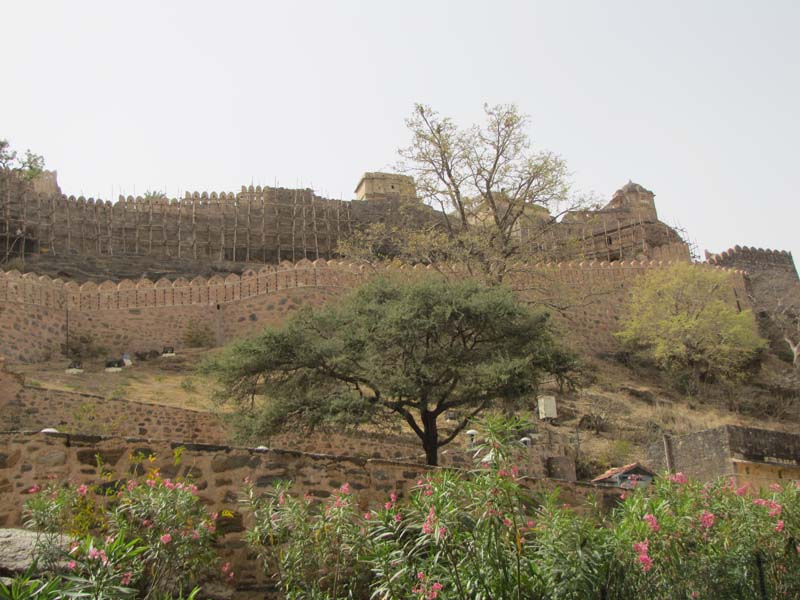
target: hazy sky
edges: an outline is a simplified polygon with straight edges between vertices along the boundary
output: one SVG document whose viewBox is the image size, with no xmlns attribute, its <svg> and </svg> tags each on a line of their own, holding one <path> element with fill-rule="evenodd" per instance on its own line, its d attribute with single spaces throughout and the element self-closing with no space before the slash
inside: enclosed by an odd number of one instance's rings
<svg viewBox="0 0 800 600">
<path fill-rule="evenodd" d="M 576 192 L 593 192 L 606 200 L 630 178 L 654 191 L 661 220 L 685 227 L 702 250 L 720 251 L 736 244 L 788 249 L 800 258 L 798 171 L 800 156 L 800 1 L 545 2 L 379 2 L 232 2 L 49 2 L 0 0 L 0 33 L 4 56 L 0 87 L 0 138 L 8 138 L 14 147 L 43 154 L 67 194 L 104 197 L 162 188 L 172 197 L 185 190 L 236 191 L 244 183 L 311 187 L 324 196 L 349 199 L 362 171 L 387 169 L 396 159 L 396 149 L 409 140 L 403 121 L 416 101 L 426 103 L 466 126 L 482 117 L 482 104 L 513 102 L 532 117 L 531 133 L 535 146 L 558 153 L 569 163 Z"/>
</svg>

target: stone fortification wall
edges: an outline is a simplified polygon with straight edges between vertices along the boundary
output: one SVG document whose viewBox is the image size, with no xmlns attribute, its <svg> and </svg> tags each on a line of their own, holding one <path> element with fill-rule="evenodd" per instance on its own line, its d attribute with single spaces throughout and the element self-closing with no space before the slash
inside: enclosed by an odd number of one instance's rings
<svg viewBox="0 0 800 600">
<path fill-rule="evenodd" d="M 422 465 L 392 461 L 277 450 L 260 450 L 211 445 L 176 443 L 140 439 L 54 434 L 1 433 L 0 438 L 0 527 L 18 526 L 22 523 L 23 505 L 32 486 L 48 484 L 50 478 L 97 486 L 100 493 L 128 480 L 136 466 L 133 456 L 155 456 L 155 460 L 146 464 L 160 470 L 162 476 L 171 478 L 191 476 L 198 487 L 200 497 L 211 512 L 231 511 L 233 517 L 221 517 L 216 527 L 220 534 L 222 559 L 233 563 L 239 586 L 246 587 L 257 583 L 259 565 L 242 541 L 242 533 L 248 522 L 238 501 L 244 477 L 249 477 L 257 488 L 266 491 L 278 481 L 292 481 L 292 492 L 323 501 L 345 482 L 349 483 L 362 510 L 382 504 L 392 490 L 402 497 L 414 486 L 419 474 L 430 469 Z M 598 497 L 602 506 L 611 506 L 618 493 L 589 485 L 545 480 L 528 480 L 523 483 L 532 489 L 545 492 L 559 488 L 563 501 L 580 508 L 590 496 Z M 177 447 L 184 447 L 180 463 L 176 466 L 173 456 Z M 98 467 L 98 455 L 103 467 Z"/>
<path fill-rule="evenodd" d="M 798 281 L 798 275 L 791 252 L 742 246 L 737 246 L 717 254 L 707 253 L 706 258 L 710 264 L 747 271 L 751 276 L 763 271 L 782 272 L 789 278 Z"/>
<path fill-rule="evenodd" d="M 219 344 L 260 331 L 264 325 L 280 323 L 288 313 L 303 305 L 318 305 L 379 273 L 414 274 L 432 268 L 386 265 L 375 270 L 351 263 L 303 260 L 295 264 L 266 265 L 257 271 L 249 270 L 238 276 L 153 281 L 146 280 L 79 284 L 32 274 L 21 275 L 14 270 L 0 275 L 0 354 L 13 361 L 38 361 L 60 352 L 68 336 L 91 335 L 95 343 L 106 348 L 113 354 L 159 349 L 166 345 L 182 348 L 187 331 L 198 322 L 208 327 Z M 642 274 L 672 264 L 659 261 L 621 261 L 610 263 L 556 263 L 533 265 L 517 265 L 508 283 L 523 296 L 533 300 L 557 300 L 566 307 L 561 321 L 575 343 L 597 351 L 613 350 L 616 345 L 611 333 L 617 329 L 623 306 L 634 280 Z M 731 299 L 743 307 L 747 306 L 743 271 L 729 271 L 731 276 Z M 721 268 L 699 264 L 697 268 Z"/>
<path fill-rule="evenodd" d="M 227 443 L 230 433 L 222 417 L 211 413 L 155 404 L 107 398 L 96 395 L 26 385 L 20 376 L 0 370 L 0 431 L 38 431 L 50 427 L 62 433 L 78 434 L 85 433 L 154 439 L 166 439 L 179 442 Z M 263 438 L 259 444 L 272 448 L 290 448 L 298 451 L 362 457 L 424 464 L 425 456 L 418 438 L 411 434 L 393 434 L 358 431 L 337 432 L 317 430 L 312 432 L 302 431 L 288 431 Z M 557 436 L 548 435 L 546 439 L 519 453 L 517 460 L 522 473 L 535 477 L 562 477 L 550 467 L 554 457 L 566 457 L 569 453 L 566 442 Z M 442 466 L 469 468 L 474 464 L 473 451 L 467 447 L 465 435 L 441 451 L 440 462 Z"/>
<path fill-rule="evenodd" d="M 0 430 L 9 431 L 41 430 L 47 428 L 53 428 L 61 432 L 112 435 L 193 442 L 222 443 L 228 441 L 228 431 L 220 418 L 211 413 L 140 402 L 111 399 L 96 395 L 29 386 L 13 381 L 11 374 L 0 373 L 0 384 L 16 391 L 4 398 L 0 396 Z"/>
<path fill-rule="evenodd" d="M 437 221 L 436 212 L 420 202 L 403 199 L 398 194 L 367 201 L 342 201 L 319 197 L 312 190 L 243 186 L 241 192 L 187 192 L 183 199 L 121 197 L 114 203 L 98 199 L 37 192 L 32 183 L 21 181 L 12 174 L 0 172 L 0 218 L 5 224 L 1 233 L 12 246 L 12 255 L 35 253 L 68 256 L 76 254 L 84 256 L 143 255 L 195 260 L 276 263 L 286 260 L 333 258 L 337 240 L 353 232 L 358 226 L 400 218 L 429 223 Z M 15 236 L 21 230 L 25 235 Z"/>
<path fill-rule="evenodd" d="M 714 481 L 721 477 L 734 476 L 739 485 L 748 482 L 754 485 L 755 489 L 788 480 L 800 480 L 800 435 L 791 433 L 731 425 L 668 438 L 666 444 L 661 442 L 651 445 L 647 450 L 647 465 L 659 471 L 667 470 L 667 452 L 674 472 L 680 471 L 702 481 Z"/>
</svg>

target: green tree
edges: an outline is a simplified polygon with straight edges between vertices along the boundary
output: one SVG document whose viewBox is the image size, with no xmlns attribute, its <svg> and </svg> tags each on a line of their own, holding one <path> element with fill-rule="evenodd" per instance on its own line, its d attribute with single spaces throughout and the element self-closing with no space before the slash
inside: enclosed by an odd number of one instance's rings
<svg viewBox="0 0 800 600">
<path fill-rule="evenodd" d="M 756 321 L 751 311 L 741 309 L 734 294 L 729 273 L 707 269 L 686 263 L 654 271 L 643 277 L 634 288 L 623 327 L 616 335 L 628 349 L 640 353 L 660 367 L 674 374 L 688 374 L 694 383 L 719 379 L 732 381 L 743 379 L 747 367 L 765 346 L 765 342 L 759 335 Z"/>
<path fill-rule="evenodd" d="M 469 280 L 452 282 L 438 276 L 424 276 L 412 281 L 375 277 L 339 302 L 299 313 L 279 328 L 269 328 L 255 338 L 235 343 L 205 365 L 205 370 L 218 378 L 225 398 L 238 403 L 242 427 L 252 439 L 273 432 L 291 422 L 312 426 L 404 421 L 420 439 L 429 465 L 438 463 L 438 449 L 452 441 L 471 419 L 495 402 L 516 400 L 534 391 L 545 372 L 564 374 L 574 359 L 556 346 L 546 313 L 535 313 L 517 301 L 511 290 L 501 286 L 488 288 Z M 450 429 L 440 429 L 439 417 L 451 409 L 461 412 L 461 419 Z"/>
<path fill-rule="evenodd" d="M 43 156 L 33 153 L 26 149 L 24 157 L 20 158 L 17 152 L 11 149 L 10 143 L 4 139 L 0 139 L 0 170 L 11 171 L 17 172 L 23 177 L 28 180 L 33 179 L 40 175 L 44 169 L 44 160 Z"/>
</svg>

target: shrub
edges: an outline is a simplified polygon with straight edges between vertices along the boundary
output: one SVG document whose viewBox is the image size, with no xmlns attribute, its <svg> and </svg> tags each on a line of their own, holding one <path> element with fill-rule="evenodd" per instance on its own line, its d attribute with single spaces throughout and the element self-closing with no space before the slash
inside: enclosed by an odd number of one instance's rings
<svg viewBox="0 0 800 600">
<path fill-rule="evenodd" d="M 183 338 L 184 345 L 190 348 L 210 348 L 216 346 L 216 339 L 214 334 L 210 327 L 204 323 L 196 320 L 190 320 L 187 325 Z"/>
<path fill-rule="evenodd" d="M 648 598 L 800 598 L 800 487 L 792 483 L 776 485 L 758 495 L 730 481 L 702 485 L 679 474 L 662 478 L 650 487 L 625 491 L 617 507 L 605 514 L 594 505 L 582 514 L 559 502 L 557 494 L 535 497 L 507 459 L 515 454 L 490 435 L 489 443 L 480 450 L 481 466 L 468 476 L 448 471 L 436 471 L 420 478 L 407 500 L 391 493 L 379 510 L 359 511 L 346 483 L 323 504 L 291 497 L 285 484 L 261 499 L 250 486 L 246 493 L 255 521 L 248 538 L 266 560 L 267 573 L 274 574 L 286 598 L 390 598 L 400 600 L 443 598 L 609 599 Z"/>
<path fill-rule="evenodd" d="M 622 329 L 616 334 L 626 349 L 639 354 L 660 368 L 670 373 L 675 384 L 686 391 L 696 391 L 698 383 L 720 380 L 737 381 L 746 378 L 767 343 L 759 335 L 756 321 L 751 311 L 738 309 L 729 273 L 701 268 L 687 263 L 653 271 L 637 282 L 627 308 L 628 312 Z"/>
<path fill-rule="evenodd" d="M 66 568 L 65 583 L 71 591 L 64 597 L 113 598 L 139 597 L 148 598 L 163 598 L 190 588 L 199 577 L 211 569 L 217 560 L 214 548 L 216 515 L 209 515 L 197 494 L 197 488 L 189 481 L 163 478 L 157 469 L 150 469 L 146 474 L 103 489 L 113 497 L 104 510 L 95 497 L 101 490 L 85 485 L 60 484 L 53 481 L 41 489 L 34 485 L 25 504 L 26 526 L 41 533 L 41 541 L 35 549 L 35 558 L 47 573 L 55 573 Z M 73 540 L 68 554 L 64 550 L 68 538 Z M 179 465 L 181 452 L 175 450 L 175 463 Z"/>
</svg>

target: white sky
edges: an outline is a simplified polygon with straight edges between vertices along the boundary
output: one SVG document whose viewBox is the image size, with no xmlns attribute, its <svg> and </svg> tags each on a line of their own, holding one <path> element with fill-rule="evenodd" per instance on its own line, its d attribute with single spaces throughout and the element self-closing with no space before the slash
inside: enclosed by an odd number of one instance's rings
<svg viewBox="0 0 800 600">
<path fill-rule="evenodd" d="M 559 153 L 570 165 L 576 192 L 593 192 L 606 200 L 630 178 L 654 191 L 662 220 L 683 225 L 702 250 L 720 251 L 736 244 L 800 251 L 797 164 L 800 157 L 800 1 L 546 2 L 329 1 L 237 2 L 50 2 L 0 0 L 0 33 L 4 57 L 0 80 L 0 137 L 44 155 L 49 168 L 57 168 L 64 193 L 106 198 L 160 188 L 173 197 L 186 190 L 237 191 L 243 183 L 311 187 L 324 196 L 349 199 L 362 171 L 387 169 L 397 158 L 396 149 L 409 141 L 403 122 L 415 102 L 425 102 L 464 125 L 480 120 L 482 104 L 513 102 L 532 117 L 531 135 L 537 147 Z"/>
</svg>

